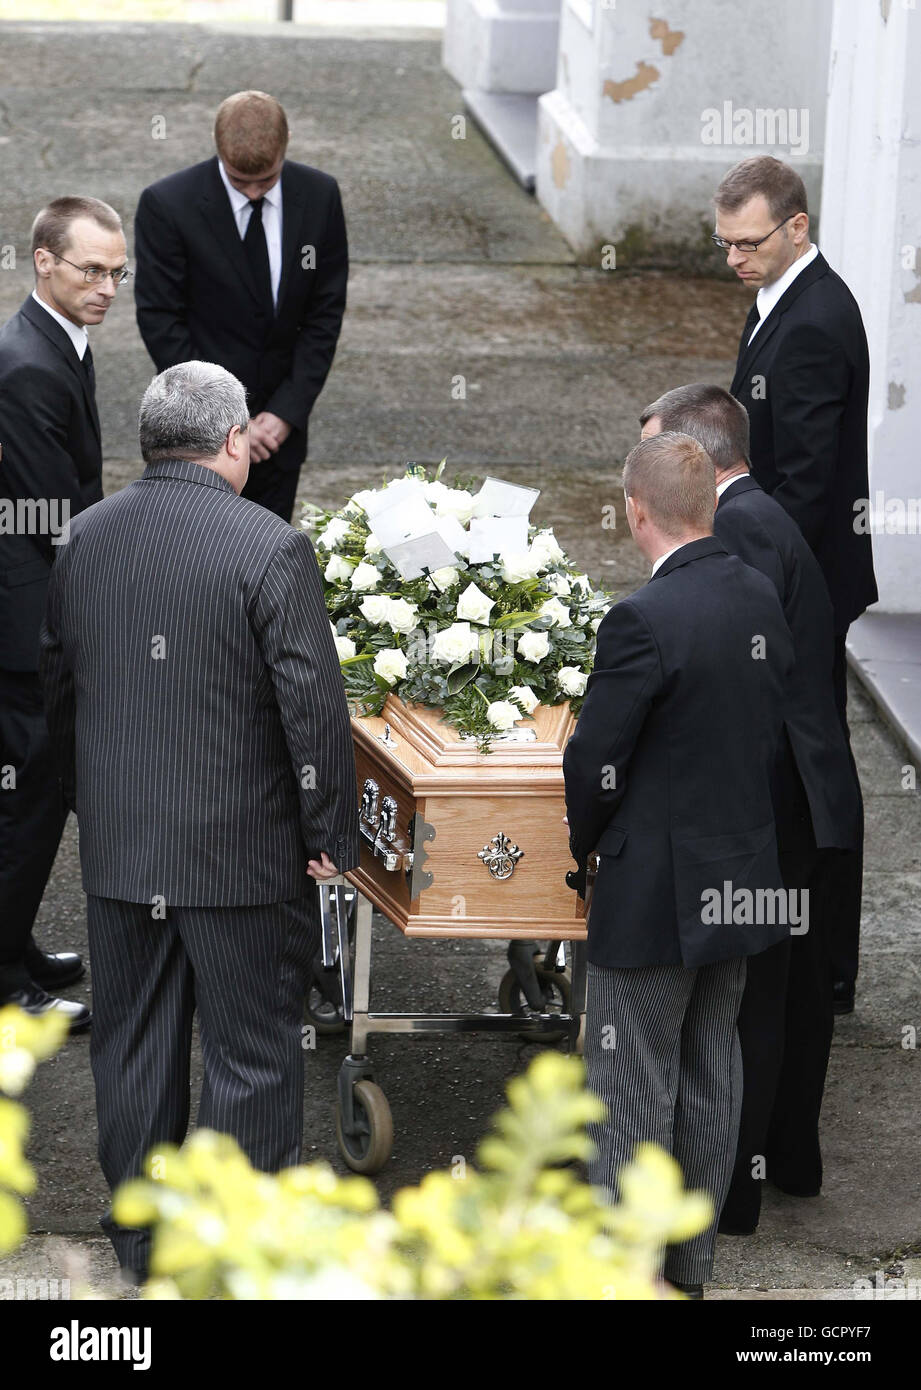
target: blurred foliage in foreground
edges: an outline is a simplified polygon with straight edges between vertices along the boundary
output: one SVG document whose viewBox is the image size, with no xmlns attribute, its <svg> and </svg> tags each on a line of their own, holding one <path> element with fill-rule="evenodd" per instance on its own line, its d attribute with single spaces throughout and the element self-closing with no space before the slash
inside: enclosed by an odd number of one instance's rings
<svg viewBox="0 0 921 1390">
<path fill-rule="evenodd" d="M 0 1007 L 0 1091 L 7 1096 L 19 1096 L 32 1077 L 37 1062 L 50 1056 L 58 1050 L 68 1032 L 67 1020 L 59 1013 L 51 1012 L 36 1018 L 13 1005 Z M 18 1196 L 31 1193 L 36 1186 L 35 1172 L 25 1158 L 24 1150 L 29 1128 L 29 1116 L 25 1106 L 0 1095 L 0 1257 L 9 1253 L 19 1245 L 27 1230 L 26 1216 Z"/>
<path fill-rule="evenodd" d="M 391 1213 L 381 1208 L 372 1182 L 357 1176 L 341 1178 L 322 1162 L 269 1175 L 254 1170 L 232 1138 L 198 1130 L 181 1149 L 165 1145 L 148 1157 L 146 1177 L 126 1183 L 114 1194 L 113 1215 L 122 1225 L 154 1227 L 151 1274 L 143 1296 L 158 1299 L 649 1299 L 676 1296 L 658 1279 L 665 1243 L 682 1241 L 702 1231 L 713 1217 L 708 1195 L 683 1191 L 680 1169 L 671 1157 L 653 1145 L 639 1145 L 634 1162 L 620 1172 L 621 1203 L 613 1207 L 565 1165 L 589 1158 L 592 1147 L 584 1126 L 603 1117 L 603 1104 L 586 1089 L 580 1060 L 546 1052 L 507 1087 L 508 1103 L 478 1151 L 479 1170 L 457 1164 L 395 1194 Z"/>
</svg>

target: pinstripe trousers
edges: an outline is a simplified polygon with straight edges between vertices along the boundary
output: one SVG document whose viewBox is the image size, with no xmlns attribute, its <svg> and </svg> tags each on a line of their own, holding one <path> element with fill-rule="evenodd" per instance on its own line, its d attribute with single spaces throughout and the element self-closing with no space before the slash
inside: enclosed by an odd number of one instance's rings
<svg viewBox="0 0 921 1390">
<path fill-rule="evenodd" d="M 693 969 L 678 965 L 607 968 L 588 963 L 584 1055 L 589 1086 L 608 1107 L 608 1119 L 589 1128 L 598 1153 L 589 1168 L 590 1180 L 617 1198 L 617 1170 L 632 1158 L 636 1144 L 652 1140 L 674 1156 L 682 1168 L 687 1189 L 705 1189 L 713 1198 L 715 1218 L 708 1229 L 693 1239 L 666 1249 L 664 1277 L 685 1284 L 705 1284 L 712 1274 L 717 1221 L 733 1172 L 742 1097 L 742 1060 L 736 1025 L 746 976 L 745 958 L 722 961 Z"/>
<path fill-rule="evenodd" d="M 190 1055 L 193 1015 L 197 1009 L 204 1073 L 196 1125 L 232 1135 L 258 1169 L 271 1172 L 299 1161 L 303 1119 L 303 1000 L 312 959 L 319 945 L 318 899 L 314 893 L 291 901 L 256 906 L 167 907 L 165 920 L 153 920 L 149 904 L 87 896 L 94 1021 L 89 1050 L 96 1091 L 100 1164 L 110 1188 L 141 1174 L 148 1151 L 162 1143 L 183 1143 L 190 1113 Z M 101 1220 L 123 1268 L 146 1276 L 150 1242 L 149 1231 L 117 1227 L 108 1213 Z"/>
</svg>

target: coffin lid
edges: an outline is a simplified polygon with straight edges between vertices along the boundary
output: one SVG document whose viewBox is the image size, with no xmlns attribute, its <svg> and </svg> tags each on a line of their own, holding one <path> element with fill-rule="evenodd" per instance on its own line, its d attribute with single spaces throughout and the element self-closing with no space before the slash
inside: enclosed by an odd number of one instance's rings
<svg viewBox="0 0 921 1390">
<path fill-rule="evenodd" d="M 568 701 L 555 706 L 539 706 L 534 710 L 532 719 L 523 721 L 520 727 L 533 729 L 537 740 L 530 742 L 494 741 L 488 754 L 480 754 L 475 741 L 462 739 L 456 728 L 445 720 L 439 709 L 404 702 L 391 693 L 386 700 L 380 716 L 362 716 L 353 718 L 353 729 L 356 724 L 376 742 L 382 739 L 386 723 L 398 745 L 394 752 L 398 760 L 401 741 L 408 743 L 414 752 L 432 767 L 511 769 L 529 767 L 557 768 L 561 766 L 563 751 L 576 725 Z"/>
</svg>

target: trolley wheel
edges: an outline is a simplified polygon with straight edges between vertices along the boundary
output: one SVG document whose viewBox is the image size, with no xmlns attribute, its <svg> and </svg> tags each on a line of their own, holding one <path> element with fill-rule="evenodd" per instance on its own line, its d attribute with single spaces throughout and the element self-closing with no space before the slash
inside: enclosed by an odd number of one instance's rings
<svg viewBox="0 0 921 1390">
<path fill-rule="evenodd" d="M 308 988 L 304 1002 L 304 1019 L 314 1027 L 318 1035 L 329 1035 L 340 1034 L 345 1031 L 346 1025 L 341 1006 L 325 997 L 313 982 Z"/>
<path fill-rule="evenodd" d="M 353 1171 L 365 1174 L 376 1174 L 390 1158 L 393 1146 L 393 1123 L 391 1110 L 383 1090 L 375 1083 L 366 1079 L 355 1082 L 353 1089 L 353 1108 L 361 1131 L 356 1135 L 346 1135 L 343 1129 L 341 1107 L 336 1103 L 336 1131 L 339 1148 L 346 1163 Z"/>
<path fill-rule="evenodd" d="M 536 965 L 535 973 L 545 1001 L 544 1013 L 570 1014 L 571 1009 L 571 981 L 565 972 L 546 969 Z M 499 987 L 498 999 L 501 1013 L 524 1013 L 527 1003 L 517 976 L 510 969 L 503 977 Z M 555 1043 L 569 1036 L 566 1029 L 541 1033 L 528 1032 L 520 1035 L 527 1041 L 545 1044 Z"/>
</svg>

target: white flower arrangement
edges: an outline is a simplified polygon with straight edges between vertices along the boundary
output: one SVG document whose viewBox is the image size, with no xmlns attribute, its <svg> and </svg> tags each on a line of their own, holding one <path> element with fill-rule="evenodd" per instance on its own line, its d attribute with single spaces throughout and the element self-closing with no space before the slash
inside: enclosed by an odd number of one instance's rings
<svg viewBox="0 0 921 1390">
<path fill-rule="evenodd" d="M 538 704 L 553 705 L 569 700 L 577 714 L 593 662 L 596 630 L 612 600 L 571 564 L 549 528 L 528 527 L 528 550 L 494 555 L 487 561 L 470 562 L 458 537 L 455 563 L 413 580 L 404 580 L 373 533 L 366 509 L 390 483 L 383 488 L 357 491 L 337 513 L 307 506 L 301 524 L 312 533 L 348 698 L 362 713 L 379 713 L 388 694 L 441 709 L 446 720 L 488 752 L 490 741 L 531 719 Z M 440 479 L 444 464 L 431 479 L 423 469 L 410 465 L 405 476 L 418 479 L 433 518 L 453 518 L 467 537 L 475 506 L 476 480 L 450 487 Z"/>
</svg>

